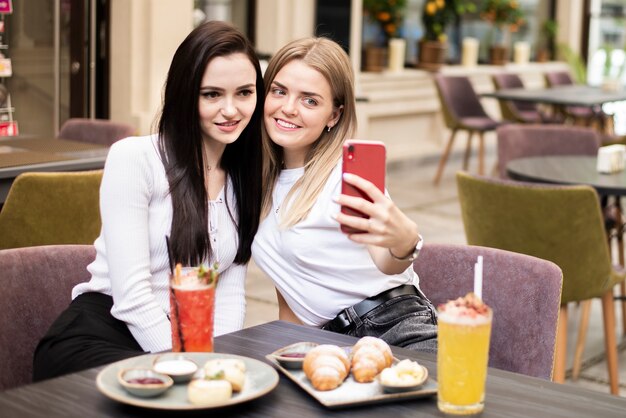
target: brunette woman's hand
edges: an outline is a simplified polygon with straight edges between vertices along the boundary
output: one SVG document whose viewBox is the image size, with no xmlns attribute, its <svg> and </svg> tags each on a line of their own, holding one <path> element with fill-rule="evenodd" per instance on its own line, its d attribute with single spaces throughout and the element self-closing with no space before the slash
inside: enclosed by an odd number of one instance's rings
<svg viewBox="0 0 626 418">
<path fill-rule="evenodd" d="M 374 260 L 381 270 L 380 262 L 388 265 L 387 261 L 391 261 L 391 265 L 405 269 L 409 262 L 400 262 L 401 266 L 397 266 L 398 262 L 388 255 L 389 251 L 401 259 L 412 252 L 419 239 L 417 224 L 409 218 L 397 207 L 393 201 L 382 192 L 372 183 L 354 174 L 345 173 L 343 179 L 349 184 L 359 189 L 372 199 L 372 202 L 360 197 L 341 195 L 335 199 L 336 203 L 353 209 L 367 215 L 368 219 L 339 212 L 335 217 L 340 224 L 364 232 L 348 234 L 348 238 L 355 242 L 367 245 L 385 248 L 384 255 L 380 254 L 383 259 L 377 261 L 376 257 L 372 254 Z"/>
</svg>

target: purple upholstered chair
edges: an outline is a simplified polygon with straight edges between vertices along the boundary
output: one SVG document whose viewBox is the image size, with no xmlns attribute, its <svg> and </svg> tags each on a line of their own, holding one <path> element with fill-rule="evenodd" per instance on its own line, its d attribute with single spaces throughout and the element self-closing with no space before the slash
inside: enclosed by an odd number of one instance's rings
<svg viewBox="0 0 626 418">
<path fill-rule="evenodd" d="M 136 129 L 128 124 L 113 122 L 109 120 L 78 118 L 73 118 L 67 120 L 62 126 L 56 138 L 79 141 L 108 146 L 119 140 L 136 134 Z"/>
<path fill-rule="evenodd" d="M 478 255 L 483 255 L 483 300 L 493 309 L 493 319 L 489 358 L 489 366 L 549 380 L 552 375 L 558 318 L 561 299 L 562 273 L 560 268 L 552 262 L 530 256 L 492 248 L 464 245 L 426 244 L 412 266 L 419 276 L 421 289 L 436 306 L 461 296 L 473 290 L 473 271 Z"/>
<path fill-rule="evenodd" d="M 562 123 L 562 118 L 552 116 L 540 110 L 535 103 L 522 101 L 498 100 L 503 118 L 514 122 L 527 123 Z M 492 75 L 492 79 L 497 90 L 519 88 L 524 88 L 523 82 L 517 74 L 507 73 L 501 73 Z"/>
<path fill-rule="evenodd" d="M 596 156 L 600 145 L 600 140 L 596 131 L 590 128 L 559 125 L 524 125 L 516 124 L 497 127 L 497 145 L 498 169 L 500 178 L 508 179 L 506 168 L 507 163 L 512 160 L 526 157 L 556 155 L 581 155 Z"/>
<path fill-rule="evenodd" d="M 487 115 L 468 77 L 462 76 L 446 76 L 439 74 L 434 76 L 434 80 L 441 103 L 441 107 L 446 125 L 452 132 L 438 166 L 434 181 L 435 185 L 439 183 L 444 168 L 450 153 L 456 134 L 458 130 L 468 130 L 468 137 L 463 166 L 463 170 L 467 170 L 471 148 L 471 140 L 474 133 L 479 133 L 479 173 L 484 173 L 484 133 L 495 129 L 500 123 Z"/>
<path fill-rule="evenodd" d="M 593 109 L 588 107 L 580 106 L 565 106 L 562 110 L 564 116 L 571 119 L 575 122 L 582 121 L 585 125 L 589 125 L 593 119 L 599 116 L 598 113 L 604 114 L 600 108 Z M 550 87 L 566 86 L 575 84 L 569 73 L 566 71 L 555 71 L 546 73 L 545 76 L 546 84 Z"/>
<path fill-rule="evenodd" d="M 95 248 L 90 245 L 55 245 L 47 246 L 0 250 L 0 304 L 2 311 L 0 318 L 0 391 L 32 382 L 32 368 L 34 351 L 38 342 L 44 335 L 57 316 L 70 304 L 72 286 L 91 278 L 85 267 L 95 259 Z"/>
</svg>

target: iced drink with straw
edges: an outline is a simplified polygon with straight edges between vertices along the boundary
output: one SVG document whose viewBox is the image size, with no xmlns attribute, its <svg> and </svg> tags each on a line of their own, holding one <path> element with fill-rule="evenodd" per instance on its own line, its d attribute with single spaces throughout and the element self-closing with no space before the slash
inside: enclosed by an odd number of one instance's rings
<svg viewBox="0 0 626 418">
<path fill-rule="evenodd" d="M 215 300 L 215 287 L 218 276 L 216 266 L 209 268 L 205 266 L 183 268 L 178 264 L 172 276 L 170 282 L 170 314 L 172 334 L 172 352 L 213 352 L 213 345 L 214 312 Z"/>
<path fill-rule="evenodd" d="M 492 319 L 492 311 L 482 300 L 473 293 L 469 293 L 465 297 L 450 301 L 439 307 L 438 328 L 438 354 L 437 358 L 438 380 L 438 409 L 445 413 L 459 415 L 467 415 L 481 412 L 484 408 L 485 384 L 488 364 L 490 336 Z"/>
</svg>

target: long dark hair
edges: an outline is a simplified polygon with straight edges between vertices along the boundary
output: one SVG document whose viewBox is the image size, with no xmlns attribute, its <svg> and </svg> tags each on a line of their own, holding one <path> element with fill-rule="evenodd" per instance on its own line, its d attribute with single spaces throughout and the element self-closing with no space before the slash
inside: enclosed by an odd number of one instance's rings
<svg viewBox="0 0 626 418">
<path fill-rule="evenodd" d="M 167 175 L 173 208 L 170 243 L 172 261 L 190 265 L 196 265 L 208 259 L 212 251 L 208 229 L 208 196 L 205 187 L 205 166 L 203 152 L 203 144 L 198 106 L 201 81 L 207 65 L 213 58 L 238 53 L 246 54 L 256 71 L 256 107 L 249 123 L 237 140 L 226 146 L 220 164 L 233 185 L 238 215 L 238 249 L 234 262 L 245 264 L 251 258 L 251 245 L 259 224 L 260 213 L 262 156 L 260 134 L 264 95 L 262 75 L 258 59 L 253 47 L 246 37 L 234 27 L 224 22 L 210 21 L 200 25 L 189 34 L 174 54 L 165 85 L 161 115 L 158 124 L 159 150 Z"/>
</svg>

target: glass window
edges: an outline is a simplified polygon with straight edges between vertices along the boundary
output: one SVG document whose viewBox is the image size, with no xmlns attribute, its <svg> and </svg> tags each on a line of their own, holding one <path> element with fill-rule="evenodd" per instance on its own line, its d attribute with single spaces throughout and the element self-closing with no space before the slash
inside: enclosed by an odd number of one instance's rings
<svg viewBox="0 0 626 418">
<path fill-rule="evenodd" d="M 446 31 L 448 38 L 448 63 L 459 63 L 462 40 L 465 37 L 474 37 L 480 41 L 480 51 L 479 60 L 487 63 L 488 49 L 495 35 L 491 24 L 480 17 L 479 11 L 483 1 L 475 0 L 477 12 L 464 14 L 456 25 L 449 25 Z M 553 7 L 553 0 L 516 0 L 520 8 L 524 11 L 526 23 L 516 33 L 511 33 L 508 46 L 510 50 L 515 41 L 527 41 L 531 46 L 533 58 L 538 47 L 545 43 L 542 37 L 542 27 L 550 18 Z M 418 54 L 418 42 L 424 34 L 424 30 L 422 22 L 422 11 L 427 0 L 407 0 L 407 7 L 403 24 L 400 35 L 407 40 L 407 51 L 406 62 L 416 63 Z M 364 16 L 363 25 L 363 46 L 378 41 L 381 35 L 379 27 Z"/>
</svg>

